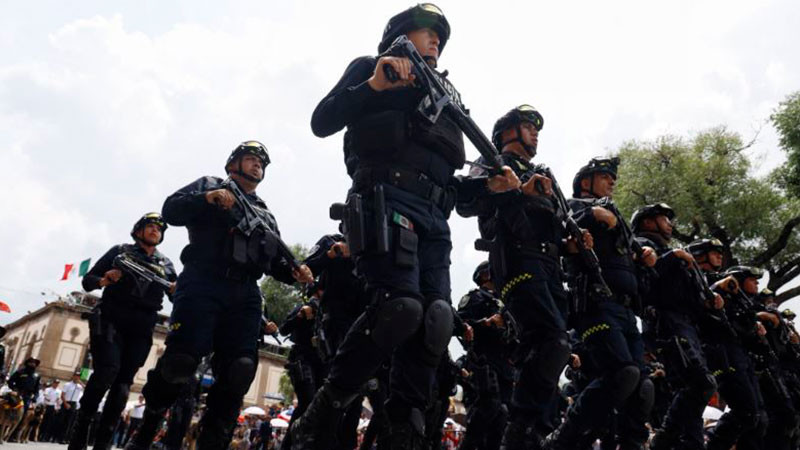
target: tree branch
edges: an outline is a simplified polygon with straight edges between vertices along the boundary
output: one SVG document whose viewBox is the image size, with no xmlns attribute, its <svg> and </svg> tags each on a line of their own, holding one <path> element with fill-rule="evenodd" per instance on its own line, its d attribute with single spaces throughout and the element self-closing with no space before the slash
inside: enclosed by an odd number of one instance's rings
<svg viewBox="0 0 800 450">
<path fill-rule="evenodd" d="M 777 305 L 779 306 L 786 301 L 791 299 L 800 295 L 800 286 L 798 286 L 787 290 L 777 295 L 775 299 Z"/>
<path fill-rule="evenodd" d="M 750 263 L 750 265 L 757 266 L 762 266 L 785 248 L 792 233 L 794 228 L 800 223 L 800 216 L 795 216 L 786 223 L 777 239 L 771 244 L 768 247 L 765 251 L 755 257 Z"/>
<path fill-rule="evenodd" d="M 640 199 L 643 203 L 644 204 L 650 204 L 648 203 L 646 194 L 638 192 L 635 190 L 631 190 L 632 193 Z"/>
</svg>

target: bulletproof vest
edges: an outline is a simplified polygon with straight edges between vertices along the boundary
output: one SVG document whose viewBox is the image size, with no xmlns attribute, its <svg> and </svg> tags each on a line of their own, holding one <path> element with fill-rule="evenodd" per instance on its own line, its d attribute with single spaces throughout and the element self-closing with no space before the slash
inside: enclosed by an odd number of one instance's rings
<svg viewBox="0 0 800 450">
<path fill-rule="evenodd" d="M 353 163 L 368 165 L 390 165 L 417 166 L 425 160 L 425 152 L 432 151 L 440 156 L 454 169 L 460 169 L 465 161 L 465 154 L 463 136 L 456 123 L 442 113 L 433 125 L 420 112 L 430 105 L 430 98 L 419 88 L 405 87 L 373 93 L 373 97 L 364 108 L 365 113 L 348 126 L 345 136 L 345 156 L 348 172 L 352 171 Z M 460 95 L 446 78 L 439 75 L 440 80 L 456 102 L 460 105 Z"/>
<path fill-rule="evenodd" d="M 659 257 L 660 256 L 672 250 L 668 245 L 666 241 L 659 234 L 648 232 L 637 232 L 636 235 L 636 239 L 644 246 L 648 246 L 654 249 Z"/>
<path fill-rule="evenodd" d="M 237 204 L 232 212 L 233 221 L 226 243 L 226 254 L 229 258 L 230 265 L 239 269 L 255 274 L 269 272 L 272 260 L 277 254 L 278 245 L 274 235 L 260 228 L 255 229 L 248 237 L 235 226 L 242 216 L 241 208 Z M 277 233 L 277 223 L 264 202 L 256 196 L 251 196 L 251 203 L 255 211 L 266 223 L 272 232 Z"/>
<path fill-rule="evenodd" d="M 635 272 L 635 267 L 633 259 L 633 252 L 620 224 L 613 229 L 609 229 L 599 232 L 593 232 L 593 236 L 594 244 L 593 248 L 598 257 L 601 267 L 605 273 L 606 270 L 622 270 Z M 569 199 L 569 205 L 575 213 L 594 206 L 598 206 L 598 199 Z M 625 220 L 620 217 L 616 217 L 618 221 Z M 592 214 L 590 210 L 586 214 Z"/>
<path fill-rule="evenodd" d="M 117 283 L 106 288 L 102 297 L 106 298 L 106 293 L 113 295 L 121 294 L 132 304 L 144 309 L 156 311 L 161 309 L 164 292 L 164 288 L 156 283 L 142 284 L 136 280 L 130 275 L 126 275 Z M 120 253 L 128 253 L 148 269 L 165 279 L 168 277 L 166 259 L 157 249 L 153 254 L 148 256 L 137 244 L 120 244 Z M 116 301 L 104 302 L 103 309 L 112 308 L 119 306 Z"/>
</svg>

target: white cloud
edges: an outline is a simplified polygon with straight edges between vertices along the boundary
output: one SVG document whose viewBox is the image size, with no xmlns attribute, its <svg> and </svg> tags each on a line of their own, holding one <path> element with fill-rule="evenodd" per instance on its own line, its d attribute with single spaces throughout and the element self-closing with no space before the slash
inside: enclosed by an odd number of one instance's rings
<svg viewBox="0 0 800 450">
<path fill-rule="evenodd" d="M 276 214 L 287 241 L 310 244 L 336 226 L 327 217 L 328 204 L 342 199 L 349 184 L 342 164 L 341 134 L 321 141 L 310 134 L 310 113 L 353 57 L 374 52 L 387 17 L 408 6 L 407 2 L 379 3 L 365 1 L 345 4 L 332 2 L 159 5 L 156 9 L 88 2 L 68 8 L 54 5 L 32 15 L 31 6 L 20 4 L 7 8 L 0 22 L 0 169 L 14 195 L 2 197 L 0 207 L 13 213 L 0 224 L 0 241 L 8 261 L 0 275 L 0 286 L 22 286 L 30 290 L 76 288 L 77 284 L 58 284 L 62 264 L 101 254 L 111 245 L 126 240 L 131 225 L 144 211 L 159 210 L 165 196 L 201 175 L 219 174 L 226 155 L 241 139 L 262 139 L 270 149 L 274 163 L 260 192 Z M 800 32 L 790 20 L 800 9 L 796 2 L 682 2 L 658 5 L 630 1 L 611 5 L 594 2 L 540 4 L 507 2 L 489 4 L 442 1 L 454 32 L 441 60 L 479 124 L 488 133 L 496 117 L 520 102 L 535 104 L 545 115 L 539 160 L 552 166 L 565 187 L 580 164 L 630 138 L 650 138 L 666 132 L 681 134 L 721 123 L 747 136 L 764 121 L 780 99 L 797 87 L 800 69 L 795 53 Z M 470 288 L 473 266 L 486 256 L 471 249 L 477 229 L 473 220 L 452 219 L 454 299 Z M 774 132 L 766 127 L 752 152 L 764 156 L 763 172 L 781 162 Z M 169 229 L 163 251 L 176 260 L 186 239 L 183 229 Z M 39 299 L 27 296 L 19 309 L 31 309 Z M 14 301 L 16 294 L 0 292 Z"/>
</svg>

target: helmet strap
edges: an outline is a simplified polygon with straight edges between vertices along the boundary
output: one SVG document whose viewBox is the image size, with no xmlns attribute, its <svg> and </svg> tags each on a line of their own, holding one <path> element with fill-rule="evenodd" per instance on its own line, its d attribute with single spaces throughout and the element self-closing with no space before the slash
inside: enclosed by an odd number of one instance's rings
<svg viewBox="0 0 800 450">
<path fill-rule="evenodd" d="M 263 180 L 265 173 L 264 167 L 262 170 L 262 178 L 257 178 L 245 173 L 242 168 L 242 154 L 237 157 L 238 161 L 238 168 L 232 172 L 251 182 L 255 183 L 259 183 Z"/>
</svg>

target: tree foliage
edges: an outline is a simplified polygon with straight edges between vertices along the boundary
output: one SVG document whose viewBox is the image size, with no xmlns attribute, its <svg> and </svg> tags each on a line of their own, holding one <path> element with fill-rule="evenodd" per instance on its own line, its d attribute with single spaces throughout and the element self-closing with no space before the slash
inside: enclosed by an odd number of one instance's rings
<svg viewBox="0 0 800 450">
<path fill-rule="evenodd" d="M 800 222 L 800 198 L 789 197 L 774 174 L 764 177 L 755 177 L 752 163 L 745 153 L 750 144 L 744 144 L 740 136 L 721 127 L 703 131 L 687 138 L 675 136 L 663 136 L 651 141 L 630 141 L 623 144 L 616 152 L 621 159 L 615 202 L 627 214 L 646 204 L 666 202 L 676 210 L 677 224 L 674 237 L 682 243 L 687 244 L 696 238 L 717 237 L 726 246 L 724 265 L 747 264 L 762 267 L 770 271 L 769 288 L 775 291 L 800 274 L 800 238 L 796 227 Z M 800 294 L 800 288 L 779 293 L 778 301 L 783 301 Z"/>
<path fill-rule="evenodd" d="M 284 396 L 284 403 L 288 406 L 292 404 L 294 397 L 295 393 L 293 385 L 287 371 L 283 371 L 279 380 L 279 393 Z"/>
<path fill-rule="evenodd" d="M 295 283 L 291 285 L 287 285 L 270 277 L 264 277 L 261 282 L 261 289 L 270 320 L 280 324 L 296 304 L 304 300 L 301 292 L 299 283 Z M 297 259 L 302 261 L 308 255 L 309 249 L 300 244 L 294 244 L 291 249 Z"/>
<path fill-rule="evenodd" d="M 783 101 L 772 115 L 771 120 L 780 136 L 779 142 L 781 147 L 787 154 L 787 164 L 776 171 L 776 181 L 783 184 L 787 191 L 795 197 L 800 197 L 800 90 L 790 95 Z"/>
</svg>

